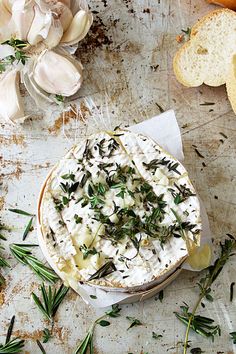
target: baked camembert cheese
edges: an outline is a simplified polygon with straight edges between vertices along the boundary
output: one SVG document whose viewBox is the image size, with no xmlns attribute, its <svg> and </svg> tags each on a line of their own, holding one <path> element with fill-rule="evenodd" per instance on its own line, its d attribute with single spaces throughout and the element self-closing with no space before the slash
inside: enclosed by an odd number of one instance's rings
<svg viewBox="0 0 236 354">
<path fill-rule="evenodd" d="M 81 282 L 110 289 L 115 289 L 135 291 L 149 288 L 175 270 L 200 243 L 201 225 L 199 201 L 185 169 L 177 160 L 166 152 L 151 139 L 143 135 L 123 130 L 112 132 L 103 132 L 92 135 L 87 140 L 72 148 L 69 152 L 54 168 L 48 177 L 43 188 L 39 205 L 40 239 L 53 267 L 66 284 L 74 288 Z"/>
</svg>

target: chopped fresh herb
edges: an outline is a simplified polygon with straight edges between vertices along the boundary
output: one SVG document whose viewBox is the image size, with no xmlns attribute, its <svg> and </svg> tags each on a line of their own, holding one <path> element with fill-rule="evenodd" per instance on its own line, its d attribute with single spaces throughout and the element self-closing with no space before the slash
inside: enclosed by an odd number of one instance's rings
<svg viewBox="0 0 236 354">
<path fill-rule="evenodd" d="M 31 218 L 28 223 L 24 231 L 23 236 L 23 241 L 25 240 L 28 234 L 31 230 L 32 224 L 34 217 L 31 217 Z"/>
<path fill-rule="evenodd" d="M 157 339 L 159 339 L 163 337 L 163 335 L 155 333 L 156 332 L 152 332 L 152 338 Z"/>
<path fill-rule="evenodd" d="M 68 173 L 62 176 L 61 177 L 61 178 L 66 180 L 69 179 L 74 182 L 75 176 L 73 173 Z"/>
<path fill-rule="evenodd" d="M 137 326 L 142 325 L 141 321 L 133 317 L 127 316 L 125 317 L 131 322 L 130 326 L 126 329 L 128 330 L 132 328 L 133 327 Z"/>
<path fill-rule="evenodd" d="M 28 45 L 28 43 L 24 41 L 22 41 L 18 39 L 11 38 L 11 39 L 1 43 L 2 45 L 6 44 L 11 46 L 13 47 L 15 52 L 14 55 L 10 55 L 0 60 L 0 73 L 1 73 L 8 69 L 6 68 L 10 65 L 11 65 L 16 62 L 18 63 L 21 62 L 24 66 L 26 62 L 26 61 L 28 58 L 28 57 L 24 51 L 20 49 L 22 49 Z"/>
<path fill-rule="evenodd" d="M 162 112 L 163 114 L 164 110 L 160 104 L 156 103 L 155 103 L 158 108 L 159 108 L 161 114 Z M 158 64 L 157 67 L 159 66 Z"/>
<path fill-rule="evenodd" d="M 195 196 L 196 194 L 191 191 L 186 185 L 177 185 L 175 182 L 174 185 L 177 190 L 177 192 L 175 189 L 171 188 L 169 188 L 169 190 L 171 193 L 174 199 L 174 203 L 177 205 L 183 202 L 191 196 Z"/>
<path fill-rule="evenodd" d="M 32 255 L 30 248 L 31 248 L 37 245 L 12 244 L 10 246 L 10 250 L 14 257 L 20 262 L 25 265 L 28 265 L 42 280 L 46 280 L 53 283 L 57 281 L 58 277 L 51 268 L 45 266 L 42 262 Z"/>
<path fill-rule="evenodd" d="M 211 106 L 216 104 L 213 102 L 203 102 L 205 103 L 200 103 L 200 106 Z"/>
<path fill-rule="evenodd" d="M 93 295 L 90 295 L 90 298 L 95 299 L 97 299 L 97 296 Z"/>
<path fill-rule="evenodd" d="M 187 326 L 184 344 L 184 350 L 183 354 L 187 353 L 189 333 L 190 329 L 201 335 L 207 337 L 211 337 L 213 340 L 215 335 L 220 334 L 220 327 L 214 323 L 213 319 L 201 316 L 196 314 L 196 312 L 203 299 L 208 295 L 212 285 L 219 275 L 228 259 L 233 255 L 233 251 L 236 246 L 236 239 L 231 235 L 227 233 L 228 237 L 221 245 L 221 253 L 219 257 L 212 266 L 208 267 L 207 272 L 205 277 L 200 280 L 200 292 L 199 297 L 194 307 L 192 312 L 189 312 L 189 308 L 187 304 L 181 307 L 182 312 L 180 313 L 175 312 L 176 317 Z"/>
<path fill-rule="evenodd" d="M 200 354 L 205 352 L 203 351 L 201 351 L 203 350 L 199 347 L 195 347 L 197 348 L 192 348 L 190 351 L 191 354 Z"/>
<path fill-rule="evenodd" d="M 59 103 L 60 103 L 64 102 L 65 98 L 64 96 L 56 94 L 55 97 L 56 101 Z"/>
<path fill-rule="evenodd" d="M 11 339 L 13 329 L 15 320 L 15 316 L 14 315 L 11 319 L 6 336 L 5 342 L 4 344 L 0 344 L 0 353 L 3 354 L 17 353 L 21 353 L 24 346 L 24 340 L 22 340 L 18 337 Z"/>
<path fill-rule="evenodd" d="M 160 301 L 161 303 L 163 300 L 164 296 L 164 292 L 162 289 L 159 293 L 158 298 Z"/>
<path fill-rule="evenodd" d="M 99 320 L 101 321 L 97 322 L 100 326 L 105 327 L 110 325 L 110 322 L 105 320 Z"/>
<path fill-rule="evenodd" d="M 164 165 L 170 172 L 172 171 L 180 175 L 182 174 L 177 170 L 177 168 L 179 165 L 179 163 L 177 162 L 170 162 L 172 161 L 165 158 L 167 157 L 165 157 L 160 160 L 156 159 L 153 160 L 148 163 L 143 162 L 143 164 L 147 169 L 148 170 L 152 170 L 150 171 L 155 172 L 159 165 Z"/>
<path fill-rule="evenodd" d="M 184 34 L 188 36 L 188 40 L 190 38 L 191 34 L 191 28 L 189 27 L 187 27 L 186 31 L 185 29 L 181 29 L 181 30 Z"/>
<path fill-rule="evenodd" d="M 43 314 L 48 320 L 52 321 L 59 307 L 59 306 L 67 294 L 69 290 L 70 289 L 62 284 L 59 289 L 54 289 L 54 292 L 51 286 L 49 285 L 48 289 L 48 293 L 47 291 L 44 284 L 42 284 L 40 288 L 42 294 L 42 298 L 43 300 L 41 301 L 38 296 L 34 293 L 31 294 L 33 299 L 40 310 Z"/>
<path fill-rule="evenodd" d="M 236 344 L 236 332 L 232 332 L 230 333 L 231 339 L 232 339 L 234 344 Z"/>
<path fill-rule="evenodd" d="M 35 216 L 35 215 L 19 209 L 7 209 L 10 211 L 14 213 L 21 214 L 19 215 L 31 216 L 31 217 Z"/>
<path fill-rule="evenodd" d="M 36 342 L 42 353 L 42 354 L 46 354 L 46 352 L 43 346 L 39 340 L 36 340 Z"/>
<path fill-rule="evenodd" d="M 200 158 L 204 158 L 204 157 L 199 151 L 197 148 L 194 148 L 194 149 L 196 153 Z"/>
<path fill-rule="evenodd" d="M 82 189 L 85 185 L 89 177 L 91 177 L 91 173 L 88 171 L 86 171 L 83 176 L 80 182 L 80 186 Z"/>
<path fill-rule="evenodd" d="M 98 253 L 96 249 L 94 248 L 96 247 L 90 248 L 89 248 L 84 244 L 85 245 L 81 245 L 79 248 L 80 250 L 83 254 L 83 259 L 89 258 L 87 257 L 90 255 L 94 255 Z"/>
<path fill-rule="evenodd" d="M 47 343 L 52 336 L 52 335 L 49 329 L 48 328 L 44 328 L 43 333 L 43 343 Z"/>
<path fill-rule="evenodd" d="M 113 262 L 111 261 L 109 261 L 106 263 L 100 268 L 92 275 L 91 274 L 90 278 L 87 280 L 90 281 L 94 279 L 99 279 L 108 275 L 117 270 Z"/>
<path fill-rule="evenodd" d="M 84 219 L 76 214 L 74 215 L 75 223 L 78 224 L 82 223 L 83 220 Z"/>
<path fill-rule="evenodd" d="M 112 309 L 107 311 L 106 314 L 107 315 L 110 317 L 119 317 L 120 315 L 121 308 L 120 308 L 118 304 L 114 304 L 113 306 L 112 304 Z"/>
<path fill-rule="evenodd" d="M 221 135 L 226 139 L 228 139 L 228 136 L 222 132 L 219 132 L 220 136 Z"/>
<path fill-rule="evenodd" d="M 232 282 L 230 286 L 230 302 L 234 301 L 233 300 L 234 292 L 234 288 L 235 282 Z"/>
</svg>

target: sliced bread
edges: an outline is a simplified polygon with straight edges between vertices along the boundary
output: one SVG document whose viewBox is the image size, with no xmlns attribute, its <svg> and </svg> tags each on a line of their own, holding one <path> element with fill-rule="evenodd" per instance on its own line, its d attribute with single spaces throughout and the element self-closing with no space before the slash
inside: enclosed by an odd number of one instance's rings
<svg viewBox="0 0 236 354">
<path fill-rule="evenodd" d="M 226 87 L 229 100 L 234 111 L 236 114 L 236 55 L 234 55 L 232 59 L 229 72 L 228 77 L 226 81 Z"/>
<path fill-rule="evenodd" d="M 174 72 L 179 82 L 188 87 L 196 87 L 204 83 L 210 86 L 219 86 L 226 83 L 229 74 L 229 70 L 233 55 L 236 54 L 236 14 L 234 11 L 227 9 L 220 9 L 212 12 L 207 15 L 200 20 L 192 27 L 190 40 L 183 45 L 176 54 L 173 61 Z"/>
</svg>

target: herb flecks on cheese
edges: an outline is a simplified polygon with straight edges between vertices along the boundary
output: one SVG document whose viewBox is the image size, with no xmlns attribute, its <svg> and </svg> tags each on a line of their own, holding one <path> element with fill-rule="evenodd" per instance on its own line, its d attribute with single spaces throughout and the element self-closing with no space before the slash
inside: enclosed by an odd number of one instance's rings
<svg viewBox="0 0 236 354">
<path fill-rule="evenodd" d="M 70 282 L 87 281 L 100 285 L 125 288 L 139 286 L 149 283 L 172 272 L 188 255 L 188 243 L 199 245 L 201 225 L 199 203 L 186 171 L 178 161 L 164 151 L 149 138 L 126 131 L 95 134 L 74 148 L 61 161 L 53 171 L 46 184 L 41 207 L 42 231 L 48 252 L 64 278 Z"/>
</svg>

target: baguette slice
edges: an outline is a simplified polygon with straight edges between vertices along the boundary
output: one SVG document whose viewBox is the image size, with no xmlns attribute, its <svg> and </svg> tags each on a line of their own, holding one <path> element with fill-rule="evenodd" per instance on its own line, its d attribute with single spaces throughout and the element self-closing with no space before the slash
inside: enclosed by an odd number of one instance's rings
<svg viewBox="0 0 236 354">
<path fill-rule="evenodd" d="M 228 77 L 226 83 L 226 87 L 229 100 L 231 104 L 232 108 L 236 115 L 236 55 L 234 55 L 232 59 L 229 71 Z"/>
<path fill-rule="evenodd" d="M 219 86 L 226 83 L 233 55 L 236 54 L 236 14 L 234 11 L 227 9 L 220 9 L 212 12 L 205 16 L 194 25 L 191 32 L 190 40 L 183 45 L 176 54 L 173 61 L 173 66 L 176 77 L 179 82 L 188 87 L 197 87 L 204 83 L 210 86 Z"/>
</svg>

